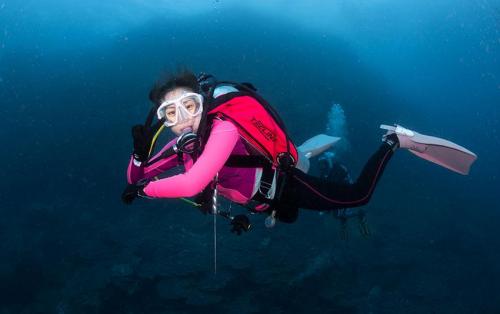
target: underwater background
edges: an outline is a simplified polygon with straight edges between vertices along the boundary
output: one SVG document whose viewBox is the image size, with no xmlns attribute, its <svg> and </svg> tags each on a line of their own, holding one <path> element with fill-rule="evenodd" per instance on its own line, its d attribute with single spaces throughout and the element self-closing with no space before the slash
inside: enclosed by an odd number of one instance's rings
<svg viewBox="0 0 500 314">
<path fill-rule="evenodd" d="M 500 207 L 499 203 L 500 1 L 477 0 L 407 1 L 388 0 L 290 1 L 154 1 L 34 1 L 0 0 L 0 142 L 1 148 L 0 217 L 0 313 L 289 313 L 500 313 Z M 341 132 L 347 142 L 337 154 L 355 178 L 382 138 L 378 125 L 397 123 L 422 133 L 447 138 L 475 152 L 479 157 L 468 176 L 462 176 L 422 160 L 402 150 L 395 154 L 366 209 L 372 234 L 367 240 L 359 234 L 356 220 L 349 222 L 349 240 L 339 238 L 340 223 L 331 214 L 302 210 L 296 224 L 278 224 L 272 229 L 265 229 L 263 216 L 252 215 L 253 230 L 239 237 L 229 232 L 228 222 L 218 218 L 217 274 L 214 268 L 213 218 L 177 200 L 138 200 L 130 207 L 121 203 L 120 195 L 126 183 L 125 173 L 132 147 L 130 126 L 143 122 L 150 107 L 146 96 L 156 80 L 180 66 L 214 74 L 220 79 L 252 82 L 280 112 L 297 144 L 318 133 Z M 246 210 L 233 206 L 233 212 Z"/>
</svg>

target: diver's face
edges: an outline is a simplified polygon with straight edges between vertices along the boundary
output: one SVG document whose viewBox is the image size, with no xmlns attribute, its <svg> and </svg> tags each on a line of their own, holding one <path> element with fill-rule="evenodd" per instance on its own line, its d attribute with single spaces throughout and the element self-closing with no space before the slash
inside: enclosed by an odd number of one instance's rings
<svg viewBox="0 0 500 314">
<path fill-rule="evenodd" d="M 201 114 L 181 121 L 175 125 L 170 128 L 175 135 L 179 136 L 187 129 L 192 129 L 193 133 L 197 133 L 201 119 Z M 177 88 L 165 94 L 163 101 L 164 102 L 170 101 L 178 98 L 184 94 L 193 92 L 189 89 L 185 88 Z M 168 116 L 168 110 L 167 113 Z"/>
</svg>

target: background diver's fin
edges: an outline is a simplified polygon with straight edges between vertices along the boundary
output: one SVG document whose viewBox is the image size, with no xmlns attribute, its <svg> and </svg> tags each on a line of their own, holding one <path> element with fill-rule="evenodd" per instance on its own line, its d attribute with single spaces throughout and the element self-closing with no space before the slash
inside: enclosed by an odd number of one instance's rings
<svg viewBox="0 0 500 314">
<path fill-rule="evenodd" d="M 301 145 L 297 148 L 299 155 L 299 159 L 296 167 L 307 174 L 310 166 L 309 159 L 310 158 L 317 156 L 337 143 L 341 138 L 329 136 L 324 134 L 319 134 L 307 140 Z"/>
<path fill-rule="evenodd" d="M 308 158 L 315 157 L 331 147 L 341 139 L 340 137 L 336 137 L 330 136 L 323 134 L 319 134 L 307 140 L 301 145 L 297 148 Z"/>
</svg>

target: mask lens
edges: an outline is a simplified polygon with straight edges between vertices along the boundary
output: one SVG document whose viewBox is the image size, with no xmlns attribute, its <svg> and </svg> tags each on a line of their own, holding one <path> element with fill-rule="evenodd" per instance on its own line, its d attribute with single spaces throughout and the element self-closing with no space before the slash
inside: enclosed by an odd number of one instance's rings
<svg viewBox="0 0 500 314">
<path fill-rule="evenodd" d="M 182 104 L 187 113 L 191 114 L 189 115 L 194 115 L 198 113 L 201 107 L 201 102 L 200 104 L 199 98 L 193 95 L 189 95 L 182 99 Z"/>
<path fill-rule="evenodd" d="M 164 115 L 166 122 L 173 123 L 175 123 L 177 119 L 177 110 L 175 104 L 174 104 L 167 106 L 165 109 Z"/>
<path fill-rule="evenodd" d="M 161 105 L 157 112 L 158 119 L 165 119 L 165 123 L 168 125 L 172 125 L 176 124 L 177 116 L 177 108 L 175 103 L 170 103 L 172 104 L 167 104 Z"/>
</svg>

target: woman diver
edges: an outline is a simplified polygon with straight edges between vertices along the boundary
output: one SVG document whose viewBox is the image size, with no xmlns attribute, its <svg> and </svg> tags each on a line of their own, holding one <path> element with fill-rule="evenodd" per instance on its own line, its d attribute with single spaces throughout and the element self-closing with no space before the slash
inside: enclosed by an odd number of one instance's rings
<svg viewBox="0 0 500 314">
<path fill-rule="evenodd" d="M 306 174 L 308 167 L 301 166 L 307 158 L 319 154 L 332 143 L 305 152 L 291 143 L 277 114 L 255 91 L 252 85 L 247 83 L 240 84 L 215 81 L 213 77 L 205 75 L 198 77 L 191 72 L 184 70 L 172 76 L 162 83 L 157 83 L 148 96 L 155 106 L 144 125 L 137 125 L 132 128 L 134 150 L 129 163 L 127 174 L 128 185 L 122 195 L 122 200 L 128 205 L 138 196 L 150 198 L 181 198 L 198 196 L 198 203 L 213 207 L 214 191 L 233 202 L 249 207 L 258 212 L 265 212 L 280 221 L 291 223 L 297 219 L 299 208 L 315 210 L 331 210 L 361 206 L 368 203 L 387 164 L 398 148 L 406 148 L 416 155 L 458 172 L 466 174 L 476 157 L 473 153 L 449 141 L 423 135 L 401 127 L 380 126 L 388 131 L 382 138 L 382 143 L 368 160 L 358 178 L 351 182 L 336 182 Z M 165 127 L 169 128 L 177 137 L 168 143 L 154 156 L 150 157 L 158 131 Z M 180 165 L 184 165 L 185 173 L 157 179 L 163 172 Z M 239 234 L 249 226 L 240 217 L 233 221 L 233 230 Z M 159 119 L 153 126 L 153 114 Z"/>
</svg>

